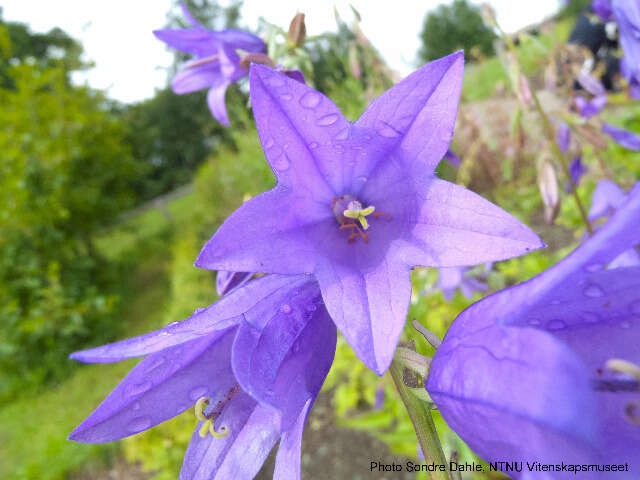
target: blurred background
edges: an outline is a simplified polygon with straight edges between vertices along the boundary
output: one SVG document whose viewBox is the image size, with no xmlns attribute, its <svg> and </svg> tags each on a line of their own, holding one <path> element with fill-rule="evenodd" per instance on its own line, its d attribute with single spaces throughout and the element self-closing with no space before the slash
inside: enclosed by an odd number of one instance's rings
<svg viewBox="0 0 640 480">
<path fill-rule="evenodd" d="M 212 118 L 205 102 L 206 91 L 179 96 L 170 91 L 170 79 L 187 56 L 169 50 L 152 36 L 151 29 L 186 26 L 175 0 L 113 2 L 0 0 L 0 479 L 175 479 L 196 421 L 190 411 L 152 430 L 111 445 L 84 445 L 66 441 L 68 434 L 107 395 L 134 364 L 132 360 L 112 365 L 80 365 L 66 359 L 72 351 L 138 334 L 189 316 L 194 309 L 215 302 L 215 273 L 192 267 L 197 253 L 216 228 L 240 203 L 274 185 L 274 178 L 264 159 L 248 104 L 247 83 L 232 84 L 226 96 L 232 128 L 225 128 Z M 294 66 L 303 70 L 309 83 L 332 98 L 351 121 L 356 119 L 370 101 L 409 72 L 428 61 L 464 48 L 467 62 L 461 108 L 453 148 L 463 161 L 459 166 L 443 162 L 438 169 L 439 176 L 466 185 L 520 218 L 540 234 L 549 249 L 464 273 L 478 282 L 472 290 L 447 292 L 438 287 L 438 272 L 432 269 L 415 269 L 411 315 L 442 336 L 458 313 L 485 294 L 531 277 L 566 255 L 579 242 L 580 217 L 573 199 L 558 200 L 550 216 L 539 185 L 540 157 L 546 149 L 538 119 L 520 103 L 497 32 L 484 24 L 479 6 L 467 0 L 386 2 L 320 2 L 187 0 L 192 13 L 209 29 L 244 28 L 284 45 L 289 22 L 298 10 L 306 14 L 307 40 L 289 53 Z M 309 421 L 303 446 L 303 478 L 386 478 L 369 472 L 369 462 L 417 460 L 419 453 L 412 427 L 388 379 L 369 372 L 340 338 L 334 367 Z M 527 2 L 491 1 L 501 25 L 516 40 L 521 69 L 550 112 L 566 110 L 566 90 L 575 87 L 558 62 L 583 66 L 589 53 L 565 48 L 579 15 L 591 2 L 546 0 Z M 605 143 L 607 176 L 627 188 L 640 174 L 639 154 L 591 136 L 579 149 L 584 162 L 592 166 L 578 190 L 586 205 L 603 170 L 598 144 Z M 640 131 L 640 110 L 612 80 L 610 103 L 602 116 L 630 130 Z M 464 462 L 475 457 L 434 413 L 446 452 L 458 451 Z M 407 330 L 405 341 L 413 341 L 420 353 L 433 353 L 429 346 Z M 271 478 L 272 464 L 266 463 L 260 478 Z"/>
</svg>

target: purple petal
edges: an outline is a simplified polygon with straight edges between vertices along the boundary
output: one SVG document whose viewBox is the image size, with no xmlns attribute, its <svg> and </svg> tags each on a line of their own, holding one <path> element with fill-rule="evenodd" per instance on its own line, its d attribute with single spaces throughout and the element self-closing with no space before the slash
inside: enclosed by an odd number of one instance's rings
<svg viewBox="0 0 640 480">
<path fill-rule="evenodd" d="M 462 52 L 458 52 L 429 63 L 416 71 L 387 91 L 371 104 L 354 125 L 375 131 L 391 145 L 396 145 L 400 157 L 410 162 L 420 161 L 426 170 L 434 170 L 449 148 L 455 124 L 462 82 L 464 59 Z"/>
<path fill-rule="evenodd" d="M 172 48 L 195 55 L 199 57 L 205 57 L 216 54 L 218 49 L 219 43 L 207 30 L 181 29 L 161 29 L 153 32 L 156 37 Z"/>
<path fill-rule="evenodd" d="M 192 15 L 189 11 L 186 5 L 183 1 L 179 1 L 179 5 L 182 11 L 183 15 L 192 26 L 196 29 L 200 29 L 204 30 L 204 28 Z"/>
<path fill-rule="evenodd" d="M 611 269 L 635 266 L 640 266 L 640 255 L 637 250 L 634 248 L 626 251 L 622 253 L 611 262 L 607 267 Z"/>
<path fill-rule="evenodd" d="M 207 94 L 207 102 L 212 116 L 223 125 L 229 127 L 230 123 L 228 117 L 225 100 L 226 91 L 229 84 L 227 83 L 223 83 L 210 89 Z"/>
<path fill-rule="evenodd" d="M 280 71 L 287 76 L 301 83 L 306 84 L 306 80 L 304 74 L 299 70 L 290 70 L 285 69 L 281 70 L 278 71 Z"/>
<path fill-rule="evenodd" d="M 383 259 L 380 264 L 364 272 L 358 270 L 355 266 L 342 264 L 324 265 L 316 273 L 327 309 L 337 327 L 363 363 L 377 374 L 382 375 L 390 364 L 405 323 L 411 295 L 411 285 L 409 267 L 392 259 Z"/>
<path fill-rule="evenodd" d="M 461 162 L 460 158 L 456 155 L 454 151 L 450 149 L 448 149 L 444 156 L 444 160 L 448 161 L 452 166 L 456 167 L 460 167 L 461 163 Z"/>
<path fill-rule="evenodd" d="M 634 151 L 640 151 L 640 136 L 630 131 L 605 123 L 602 128 L 603 132 L 607 134 L 616 142 L 625 148 Z"/>
<path fill-rule="evenodd" d="M 172 81 L 172 88 L 175 94 L 183 94 L 190 93 L 215 86 L 223 88 L 223 92 L 228 84 L 220 69 L 220 65 L 219 61 L 216 61 L 203 64 L 200 64 L 190 67 L 188 62 L 181 70 L 177 72 Z"/>
<path fill-rule="evenodd" d="M 438 268 L 438 280 L 437 287 L 441 290 L 446 301 L 450 301 L 453 297 L 457 288 L 461 285 L 464 270 L 463 267 L 453 267 L 449 268 Z"/>
<path fill-rule="evenodd" d="M 591 6 L 593 12 L 600 17 L 602 21 L 607 22 L 611 20 L 613 15 L 613 11 L 611 7 L 610 0 L 593 0 Z"/>
<path fill-rule="evenodd" d="M 279 437 L 280 414 L 269 406 L 257 404 L 247 393 L 239 392 L 225 408 L 214 424 L 227 427 L 229 434 L 223 438 L 215 438 L 209 434 L 202 438 L 198 434 L 199 424 L 196 428 L 186 452 L 179 478 L 183 480 L 210 480 L 251 479 L 257 474 Z"/>
<path fill-rule="evenodd" d="M 241 288 L 235 290 L 207 308 L 196 310 L 193 315 L 184 321 L 172 323 L 162 329 L 136 337 L 94 348 L 73 353 L 70 358 L 76 360 L 93 363 L 108 363 L 151 354 L 179 344 L 187 342 L 215 332 L 220 332 L 235 325 L 240 321 L 243 314 L 274 292 L 296 280 L 288 276 L 272 275 L 267 275 L 253 281 Z"/>
<path fill-rule="evenodd" d="M 487 461 L 539 461 L 543 463 L 567 462 L 586 463 L 590 459 L 597 429 L 597 407 L 584 366 L 569 349 L 549 335 L 532 329 L 504 328 L 494 325 L 450 340 L 448 333 L 433 359 L 426 387 L 446 422 L 478 454 Z"/>
<path fill-rule="evenodd" d="M 214 334 L 190 342 L 186 344 L 172 347 L 143 359 L 109 395 L 92 414 L 79 425 L 71 434 L 69 439 L 85 443 L 100 443 L 117 440 L 140 432 L 174 417 L 193 405 L 201 397 L 211 395 L 217 391 L 227 391 L 235 382 L 229 359 L 235 332 L 229 331 L 222 335 Z"/>
<path fill-rule="evenodd" d="M 227 29 L 222 31 L 212 32 L 212 34 L 216 39 L 233 47 L 233 48 L 255 53 L 262 53 L 266 52 L 266 45 L 260 37 L 245 31 L 234 29 Z"/>
<path fill-rule="evenodd" d="M 252 64 L 250 78 L 251 100 L 259 135 L 266 157 L 278 180 L 278 185 L 291 186 L 295 189 L 304 188 L 329 200 L 342 194 L 345 187 L 345 182 L 349 182 L 340 167 L 342 163 L 346 163 L 345 155 L 354 154 L 350 149 L 336 147 L 349 139 L 349 123 L 332 101 L 322 94 L 305 85 L 263 65 Z"/>
<path fill-rule="evenodd" d="M 476 292 L 482 292 L 488 290 L 488 286 L 483 282 L 471 277 L 466 277 L 461 284 L 460 287 L 464 297 L 471 300 L 473 296 Z"/>
<path fill-rule="evenodd" d="M 273 477 L 273 480 L 297 480 L 301 478 L 300 468 L 302 439 L 304 427 L 313 403 L 313 399 L 308 399 L 292 427 L 283 433 L 278 449 Z"/>
<path fill-rule="evenodd" d="M 544 246 L 538 236 L 531 230 L 505 211 L 476 194 L 460 186 L 438 179 L 432 179 L 423 189 L 422 205 L 407 222 L 411 222 L 413 243 L 405 253 L 406 259 L 411 265 L 447 267 L 470 265 L 509 258 L 527 253 Z"/>
<path fill-rule="evenodd" d="M 569 147 L 570 141 L 570 129 L 568 125 L 564 122 L 559 122 L 557 129 L 556 136 L 556 140 L 560 149 L 564 153 L 566 153 Z"/>
<path fill-rule="evenodd" d="M 583 88 L 589 93 L 594 96 L 606 96 L 606 91 L 602 83 L 593 76 L 588 74 L 580 73 L 577 78 L 578 81 Z"/>
<path fill-rule="evenodd" d="M 255 274 L 251 272 L 248 272 L 218 271 L 216 277 L 216 289 L 219 296 L 221 297 L 235 289 L 247 283 Z"/>
<path fill-rule="evenodd" d="M 336 330 L 322 303 L 319 289 L 315 282 L 309 281 L 301 285 L 295 285 L 274 295 L 257 310 L 248 314 L 238 330 L 232 353 L 232 362 L 234 373 L 243 390 L 253 396 L 258 402 L 271 404 L 282 412 L 283 424 L 282 429 L 287 429 L 310 398 L 315 398 L 319 391 L 333 361 L 336 339 Z"/>
<path fill-rule="evenodd" d="M 615 0 L 612 4 L 618 26 L 620 43 L 624 54 L 623 60 L 621 66 L 621 71 L 631 85 L 640 77 L 640 6 L 637 1 L 625 1 Z"/>
<path fill-rule="evenodd" d="M 576 106 L 581 116 L 585 118 L 589 118 L 599 113 L 603 109 L 607 102 L 606 94 L 602 96 L 595 97 L 590 101 L 588 101 L 582 97 L 576 97 L 575 100 Z"/>
<path fill-rule="evenodd" d="M 593 221 L 603 217 L 610 217 L 617 208 L 624 203 L 626 196 L 620 187 L 610 180 L 601 180 L 592 194 L 591 205 L 588 215 L 588 220 Z"/>
<path fill-rule="evenodd" d="M 581 177 L 588 171 L 587 167 L 583 164 L 580 156 L 576 156 L 571 162 L 569 166 L 569 171 L 574 184 L 578 187 Z M 571 193 L 572 187 L 568 179 L 565 186 L 567 193 Z"/>
</svg>

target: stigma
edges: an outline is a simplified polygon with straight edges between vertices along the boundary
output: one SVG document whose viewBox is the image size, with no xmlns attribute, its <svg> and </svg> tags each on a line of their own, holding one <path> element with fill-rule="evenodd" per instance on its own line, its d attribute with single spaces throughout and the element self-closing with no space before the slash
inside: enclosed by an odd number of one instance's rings
<svg viewBox="0 0 640 480">
<path fill-rule="evenodd" d="M 390 221 L 390 216 L 382 212 L 375 212 L 375 206 L 371 205 L 364 207 L 362 203 L 351 195 L 344 195 L 342 196 L 333 198 L 333 202 L 330 206 L 339 225 L 339 230 L 349 230 L 350 234 L 348 238 L 349 243 L 354 242 L 357 238 L 361 238 L 365 243 L 368 243 L 368 236 L 366 232 L 371 227 L 367 217 L 376 218 L 380 216 L 386 216 Z"/>
<path fill-rule="evenodd" d="M 239 386 L 236 384 L 225 394 L 223 398 L 210 409 L 210 397 L 203 397 L 199 398 L 194 407 L 196 416 L 199 420 L 204 422 L 199 429 L 199 436 L 204 439 L 209 433 L 215 438 L 225 438 L 229 433 L 229 429 L 224 425 L 216 429 L 215 422 L 221 414 L 224 408 L 231 400 L 239 390 Z"/>
</svg>

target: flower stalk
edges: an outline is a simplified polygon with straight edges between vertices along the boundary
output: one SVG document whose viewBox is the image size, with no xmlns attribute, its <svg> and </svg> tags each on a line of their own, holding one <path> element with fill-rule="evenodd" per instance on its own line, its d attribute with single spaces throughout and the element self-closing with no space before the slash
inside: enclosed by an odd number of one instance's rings
<svg viewBox="0 0 640 480">
<path fill-rule="evenodd" d="M 389 369 L 392 378 L 396 388 L 412 422 L 415 432 L 426 462 L 447 466 L 446 458 L 442 449 L 431 414 L 425 403 L 412 394 L 409 387 L 404 383 L 403 372 L 403 368 L 398 361 L 394 359 Z M 428 472 L 430 480 L 449 480 L 449 474 L 445 471 Z"/>
</svg>

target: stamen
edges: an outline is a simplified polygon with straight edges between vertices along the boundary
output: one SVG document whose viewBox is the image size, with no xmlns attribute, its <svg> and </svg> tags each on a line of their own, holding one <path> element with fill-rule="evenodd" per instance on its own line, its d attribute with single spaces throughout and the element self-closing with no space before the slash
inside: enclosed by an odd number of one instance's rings
<svg viewBox="0 0 640 480">
<path fill-rule="evenodd" d="M 204 422 L 198 432 L 200 437 L 203 438 L 209 433 L 216 438 L 225 438 L 229 433 L 229 429 L 224 425 L 219 428 L 219 431 L 216 430 L 214 422 L 220 415 L 224 408 L 239 391 L 240 387 L 236 384 L 227 391 L 222 400 L 218 401 L 210 412 L 206 414 L 206 410 L 210 403 L 210 397 L 202 397 L 198 399 L 195 405 L 195 414 L 198 419 L 199 420 Z"/>
<path fill-rule="evenodd" d="M 640 403 L 636 402 L 631 402 L 625 406 L 625 415 L 628 421 L 635 425 L 640 426 Z"/>
<path fill-rule="evenodd" d="M 621 373 L 629 375 L 634 377 L 640 381 L 640 366 L 628 361 L 621 359 L 609 359 L 605 364 L 606 368 L 616 373 Z"/>
<path fill-rule="evenodd" d="M 363 209 L 361 204 L 357 201 L 353 201 L 349 203 L 348 208 L 343 211 L 344 216 L 351 219 L 358 220 L 362 226 L 363 230 L 367 230 L 369 226 L 366 216 L 373 214 L 375 210 L 375 206 L 370 206 Z"/>
</svg>

